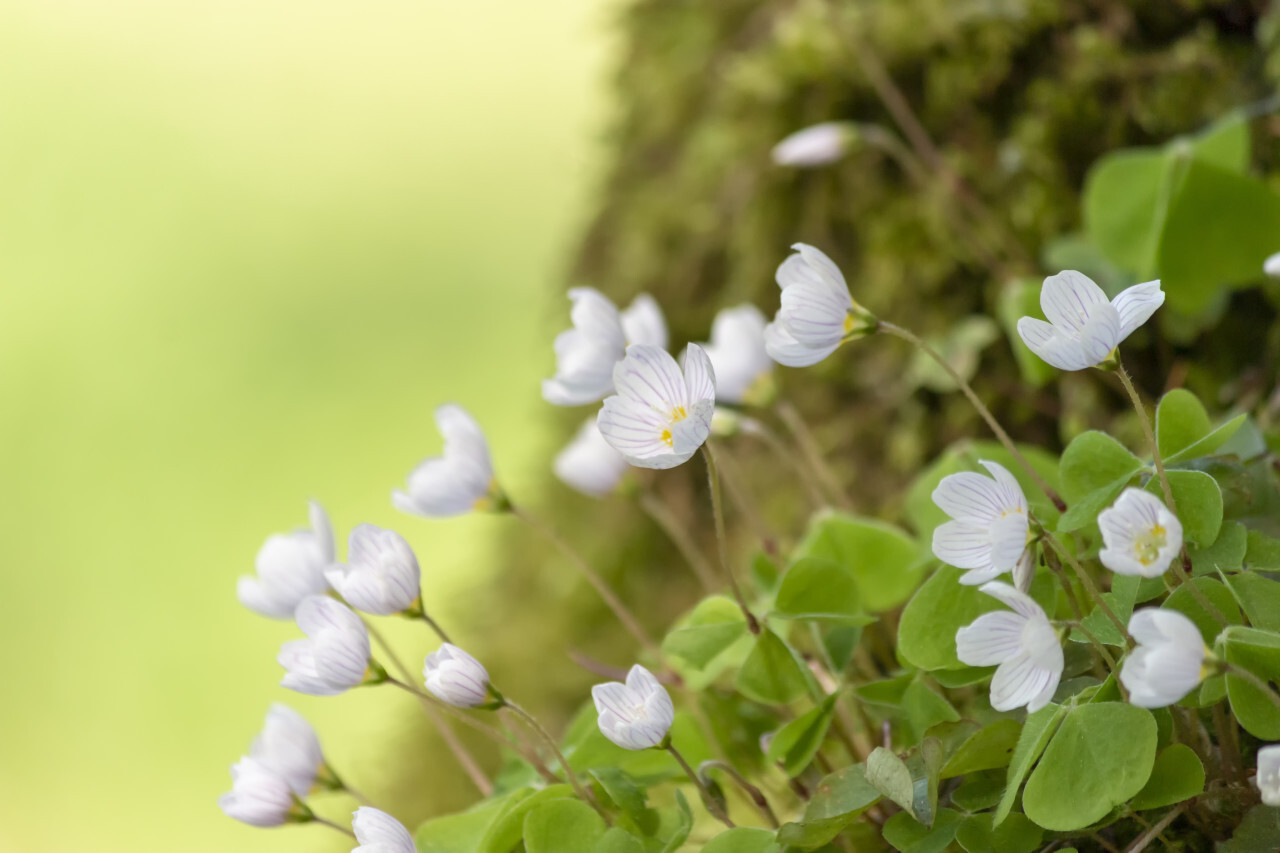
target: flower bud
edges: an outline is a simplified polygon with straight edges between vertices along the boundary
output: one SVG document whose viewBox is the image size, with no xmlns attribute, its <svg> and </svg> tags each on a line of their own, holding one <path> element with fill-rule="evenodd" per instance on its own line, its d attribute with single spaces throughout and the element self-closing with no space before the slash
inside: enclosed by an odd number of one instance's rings
<svg viewBox="0 0 1280 853">
<path fill-rule="evenodd" d="M 221 796 L 219 800 L 219 806 L 227 816 L 246 824 L 259 827 L 273 827 L 298 819 L 302 814 L 295 800 L 288 781 L 253 758 L 245 757 L 231 767 L 233 786 L 232 791 Z"/>
<path fill-rule="evenodd" d="M 353 849 L 352 853 L 417 853 L 417 849 L 411 835 L 399 821 L 384 812 L 372 807 L 360 807 L 353 814 L 352 827 L 360 846 Z"/>
<path fill-rule="evenodd" d="M 856 137 L 857 132 L 853 126 L 845 122 L 830 121 L 814 125 L 792 133 L 776 144 L 770 153 L 775 165 L 808 168 L 824 166 L 836 162 L 846 154 Z"/>
<path fill-rule="evenodd" d="M 427 656 L 423 673 L 427 690 L 442 701 L 459 708 L 473 708 L 486 703 L 489 698 L 489 675 L 481 663 L 459 647 L 445 642 L 438 650 Z"/>
<path fill-rule="evenodd" d="M 355 609 L 377 615 L 390 615 L 412 609 L 420 596 L 420 569 L 414 553 L 407 542 L 397 532 L 362 523 L 354 528 L 349 538 L 348 563 L 336 565 L 325 574 L 336 591 Z"/>
<path fill-rule="evenodd" d="M 322 749 L 315 731 L 305 718 L 288 706 L 275 702 L 270 708 L 261 731 L 250 747 L 250 757 L 286 780 L 294 793 L 304 798 L 312 789 L 324 760 Z"/>
<path fill-rule="evenodd" d="M 256 576 L 242 576 L 237 583 L 237 595 L 242 604 L 261 615 L 277 619 L 291 619 L 297 606 L 305 596 L 325 593 L 328 587 L 324 574 L 334 560 L 333 534 L 327 514 L 319 503 L 313 501 L 309 504 L 311 528 L 270 536 L 259 550 L 255 562 Z"/>
<path fill-rule="evenodd" d="M 366 627 L 357 614 L 343 604 L 325 596 L 313 596 L 305 599 L 299 604 L 295 617 L 298 626 L 308 638 L 283 644 L 277 660 L 287 671 L 280 685 L 305 694 L 324 696 L 337 695 L 364 682 L 370 661 L 370 644 Z"/>
<path fill-rule="evenodd" d="M 1261 748 L 1257 755 L 1257 768 L 1256 783 L 1259 789 L 1263 804 L 1274 807 L 1280 807 L 1280 744 L 1273 744 Z"/>
<path fill-rule="evenodd" d="M 674 720 L 674 709 L 672 701 L 666 690 L 651 672 L 637 664 L 632 667 L 626 678 L 626 683 L 612 682 L 593 686 L 592 695 L 598 714 L 598 726 L 607 739 L 624 749 L 641 750 L 662 745 Z"/>
<path fill-rule="evenodd" d="M 418 465 L 408 476 L 406 491 L 395 490 L 392 495 L 392 504 L 402 512 L 429 518 L 456 516 L 475 511 L 500 510 L 506 508 L 506 500 L 496 482 L 485 435 L 475 420 L 462 407 L 455 404 L 445 404 L 435 410 L 435 421 L 444 441 L 441 456 L 427 459 Z"/>
<path fill-rule="evenodd" d="M 583 425 L 570 443 L 555 458 L 553 468 L 557 477 L 572 488 L 591 497 L 602 497 L 614 491 L 630 468 L 623 456 L 607 442 L 598 429 L 595 417 L 591 417 Z"/>
<path fill-rule="evenodd" d="M 1204 676 L 1205 647 L 1200 631 L 1188 617 L 1174 610 L 1147 607 L 1133 614 L 1128 629 L 1138 644 L 1127 656 L 1120 673 L 1120 682 L 1129 690 L 1131 704 L 1145 708 L 1166 707 L 1180 700 L 1198 685 Z"/>
</svg>

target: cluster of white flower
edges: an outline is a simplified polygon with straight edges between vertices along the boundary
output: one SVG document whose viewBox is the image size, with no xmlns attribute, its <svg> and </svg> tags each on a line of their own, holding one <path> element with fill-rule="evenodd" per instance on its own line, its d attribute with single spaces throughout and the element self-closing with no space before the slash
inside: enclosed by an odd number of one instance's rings
<svg viewBox="0 0 1280 853">
<path fill-rule="evenodd" d="M 630 466 L 663 470 L 687 462 L 714 433 L 715 415 L 741 419 L 727 407 L 768 405 L 776 395 L 772 365 L 810 366 L 828 357 L 844 342 L 888 327 L 855 301 L 837 264 L 813 246 L 798 244 L 776 272 L 782 302 L 772 323 L 750 304 L 725 309 L 715 318 L 707 344 L 689 343 L 678 362 L 669 352 L 666 322 L 656 301 L 643 293 L 624 311 L 590 287 L 570 290 L 572 327 L 555 338 L 556 372 L 541 388 L 552 405 L 600 405 L 555 460 L 554 471 L 568 486 L 596 498 L 617 490 Z M 310 695 L 336 695 L 359 685 L 391 683 L 456 709 L 509 710 L 537 724 L 493 686 L 482 663 L 451 642 L 423 608 L 418 561 L 408 543 L 395 532 L 364 523 L 351 530 L 346 564 L 336 562 L 332 529 L 322 506 L 311 503 L 311 529 L 268 538 L 257 557 L 257 577 L 241 578 L 237 593 L 247 607 L 270 618 L 293 618 L 306 638 L 286 643 L 280 651 L 284 687 Z M 1010 609 L 985 613 L 955 635 L 957 657 L 968 666 L 997 666 L 989 688 L 992 708 L 1037 710 L 1052 701 L 1064 671 L 1063 635 L 1074 625 L 1053 623 L 1031 594 L 1038 544 L 1052 535 L 1039 524 L 1016 476 L 995 461 L 978 460 L 988 474 L 966 471 L 942 478 L 931 499 L 951 519 L 934 530 L 932 548 L 937 559 L 964 571 L 959 583 L 975 586 Z M 1112 364 L 1117 345 L 1151 316 L 1165 299 L 1158 280 L 1133 286 L 1109 302 L 1099 287 L 1081 273 L 1066 271 L 1045 279 L 1040 301 L 1048 322 L 1024 316 L 1016 328 L 1029 349 L 1063 371 Z M 232 767 L 233 789 L 220 803 L 230 817 L 258 826 L 319 820 L 304 799 L 318 790 L 349 790 L 325 762 L 315 731 L 292 710 L 276 704 L 248 755 Z M 416 466 L 391 503 L 406 514 L 437 518 L 480 510 L 528 515 L 511 501 L 495 477 L 487 440 L 473 417 L 451 403 L 435 411 L 444 450 Z M 1154 709 L 1178 701 L 1203 680 L 1211 657 L 1195 624 L 1176 610 L 1149 608 L 1134 613 L 1127 628 L 1135 643 L 1118 675 L 1133 704 Z M 1182 553 L 1182 526 L 1170 508 L 1146 490 L 1129 488 L 1096 519 L 1104 542 L 1098 558 L 1111 572 L 1148 578 L 1161 576 Z M 671 749 L 674 703 L 657 676 L 637 663 L 622 682 L 601 683 L 592 689 L 600 733 L 622 749 Z M 368 628 L 362 615 L 420 617 L 441 637 L 442 645 L 424 660 L 422 691 L 388 674 L 372 655 Z M 413 852 L 414 840 L 399 822 L 374 808 L 357 809 L 351 827 L 363 851 Z M 845 128 L 822 128 L 774 154 L 781 159 L 832 158 L 847 140 Z M 1280 802 L 1280 746 L 1260 753 L 1257 783 L 1266 802 Z M 578 784 L 550 737 L 546 737 L 570 783 Z"/>
</svg>

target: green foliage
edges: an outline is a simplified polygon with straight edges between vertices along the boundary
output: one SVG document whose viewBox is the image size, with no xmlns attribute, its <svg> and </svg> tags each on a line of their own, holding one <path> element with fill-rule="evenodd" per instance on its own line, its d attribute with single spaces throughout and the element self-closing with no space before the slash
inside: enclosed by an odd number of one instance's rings
<svg viewBox="0 0 1280 853">
<path fill-rule="evenodd" d="M 702 853 L 778 853 L 779 848 L 775 840 L 775 834 L 763 829 L 743 827 L 737 827 L 717 835 L 702 848 Z"/>
<path fill-rule="evenodd" d="M 1149 780 L 1139 793 L 1135 795 L 1129 805 L 1134 810 L 1157 809 L 1178 803 L 1204 792 L 1205 772 L 1202 762 L 1191 748 L 1183 744 L 1172 744 L 1157 755 Z"/>
<path fill-rule="evenodd" d="M 849 624 L 868 624 L 875 619 L 863 615 L 857 582 L 849 568 L 833 560 L 819 557 L 803 557 L 789 568 L 782 578 L 772 615 L 784 619 L 828 621 Z"/>
<path fill-rule="evenodd" d="M 980 771 L 1008 767 L 1022 731 L 1022 725 L 1015 720 L 1006 719 L 995 721 L 975 732 L 948 761 L 940 773 L 944 779 Z"/>
<path fill-rule="evenodd" d="M 704 670 L 748 633 L 745 618 L 737 604 L 732 599 L 722 596 L 712 596 L 699 603 L 690 614 L 682 626 L 670 632 L 663 642 L 663 651 L 685 662 L 694 670 Z"/>
<path fill-rule="evenodd" d="M 766 628 L 756 637 L 752 650 L 740 668 L 735 683 L 736 688 L 745 696 L 758 702 L 785 704 L 799 698 L 807 692 L 809 682 L 807 675 L 798 662 L 792 649 L 772 631 Z"/>
<path fill-rule="evenodd" d="M 949 809 L 943 809 L 931 827 L 927 827 L 918 822 L 907 812 L 901 812 L 888 819 L 883 829 L 883 838 L 895 849 L 904 853 L 941 853 L 953 840 L 963 819 L 959 813 Z"/>
<path fill-rule="evenodd" d="M 863 610 L 873 613 L 896 607 L 905 601 L 916 588 L 923 573 L 924 561 L 919 544 L 899 528 L 881 521 L 832 512 L 818 515 L 814 520 L 805 538 L 796 549 L 795 557 L 802 560 L 807 557 L 828 559 L 843 567 L 855 581 L 856 588 L 849 597 L 860 599 Z M 832 586 L 832 595 L 844 600 L 838 587 Z M 782 589 L 788 587 L 785 575 Z"/>
<path fill-rule="evenodd" d="M 781 728 L 773 737 L 766 753 L 766 759 L 771 763 L 781 763 L 788 776 L 794 777 L 800 775 L 807 767 L 822 744 L 831 725 L 838 694 L 831 694 L 816 707 L 798 717 Z"/>
<path fill-rule="evenodd" d="M 1068 710 L 1028 780 L 1023 797 L 1023 806 L 1027 816 L 1040 826 L 1053 831 L 1078 830 L 1099 820 L 1140 791 L 1150 777 L 1156 753 L 1157 725 L 1149 711 L 1122 703 L 1102 702 L 1073 707 Z"/>
<path fill-rule="evenodd" d="M 968 816 L 957 829 L 956 840 L 967 853 L 1031 853 L 1039 848 L 1044 834 L 1043 830 L 1022 814 L 1013 813 L 998 827 L 992 828 L 991 814 L 976 814 Z"/>
<path fill-rule="evenodd" d="M 955 636 L 958 629 L 969 624 L 981 614 L 998 608 L 998 602 L 979 592 L 976 586 L 960 585 L 961 570 L 943 565 L 927 580 L 903 610 L 898 633 L 898 652 L 904 660 L 924 670 L 955 669 L 963 667 L 955 652 Z"/>
<path fill-rule="evenodd" d="M 1205 577 L 1194 578 L 1191 582 L 1202 595 L 1198 598 L 1187 585 L 1180 586 L 1168 597 L 1162 606 L 1183 613 L 1198 627 L 1205 640 L 1206 646 L 1210 646 L 1226 624 L 1240 624 L 1242 620 L 1240 609 L 1230 591 L 1217 579 Z M 1216 612 L 1210 611 L 1202 602 L 1201 597 L 1207 600 Z"/>
<path fill-rule="evenodd" d="M 1280 683 L 1280 634 L 1236 626 L 1225 629 L 1221 636 L 1222 648 L 1227 662 L 1251 673 L 1262 681 L 1271 683 L 1272 687 L 1269 693 L 1242 677 L 1228 673 L 1226 677 L 1226 687 L 1232 710 L 1241 726 L 1256 737 L 1266 740 L 1280 740 L 1280 706 L 1275 701 L 1276 694 L 1274 685 Z"/>
<path fill-rule="evenodd" d="M 1216 480 L 1205 472 L 1193 470 L 1167 470 L 1166 474 L 1180 521 L 1182 521 L 1184 538 L 1187 542 L 1202 546 L 1209 546 L 1217 539 L 1224 517 L 1222 492 Z M 1164 499 L 1162 485 L 1157 478 L 1153 478 L 1146 484 L 1146 490 Z"/>
<path fill-rule="evenodd" d="M 523 833 L 524 844 L 528 853 L 594 853 L 596 846 L 604 836 L 606 827 L 602 818 L 587 804 L 575 799 L 558 799 L 543 803 L 530 811 L 525 817 Z"/>
</svg>

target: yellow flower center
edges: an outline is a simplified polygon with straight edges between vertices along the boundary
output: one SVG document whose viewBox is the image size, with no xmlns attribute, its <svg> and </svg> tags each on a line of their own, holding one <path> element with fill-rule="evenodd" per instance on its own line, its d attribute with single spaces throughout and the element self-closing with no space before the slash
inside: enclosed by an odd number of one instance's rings
<svg viewBox="0 0 1280 853">
<path fill-rule="evenodd" d="M 857 324 L 857 320 L 852 312 L 846 314 L 843 326 L 845 335 L 851 334 L 854 330 Z"/>
<path fill-rule="evenodd" d="M 677 423 L 687 418 L 687 412 L 684 406 L 678 406 L 673 409 L 670 418 L 672 424 Z M 662 432 L 660 436 L 661 441 L 669 447 L 673 447 L 673 436 L 670 428 L 665 428 Z"/>
<path fill-rule="evenodd" d="M 1136 558 L 1142 565 L 1147 566 L 1151 565 L 1157 560 L 1160 550 L 1165 546 L 1167 539 L 1167 531 L 1161 524 L 1155 526 L 1136 537 L 1133 543 L 1133 547 Z"/>
</svg>

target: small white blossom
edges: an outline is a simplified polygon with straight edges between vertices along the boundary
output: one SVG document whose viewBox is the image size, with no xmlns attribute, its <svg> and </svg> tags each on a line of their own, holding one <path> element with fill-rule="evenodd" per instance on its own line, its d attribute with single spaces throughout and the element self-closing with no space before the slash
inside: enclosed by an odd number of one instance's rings
<svg viewBox="0 0 1280 853">
<path fill-rule="evenodd" d="M 983 585 L 980 590 L 1009 606 L 1013 611 L 997 611 L 984 614 L 969 625 L 958 630 L 956 637 L 957 655 L 962 662 L 971 666 L 998 666 L 991 684 L 990 701 L 995 710 L 1006 711 L 1023 706 L 1031 713 L 1047 705 L 1058 686 L 1064 667 L 1064 657 L 1059 638 L 1042 608 L 1026 594 L 1002 582 L 994 581 Z"/>
<path fill-rule="evenodd" d="M 250 747 L 250 757 L 286 780 L 295 794 L 304 798 L 314 787 L 317 775 L 324 763 L 324 757 L 316 732 L 306 719 L 290 707 L 274 702 L 270 707 L 262 729 Z"/>
<path fill-rule="evenodd" d="M 594 288 L 572 288 L 568 294 L 573 304 L 571 311 L 572 328 L 559 334 L 554 342 L 557 364 L 555 377 L 543 381 L 542 392 L 545 400 L 555 405 L 568 406 L 585 405 L 601 400 L 613 391 L 613 367 L 623 358 L 628 344 L 644 344 L 665 349 L 668 343 L 668 331 L 661 311 L 655 300 L 647 294 L 640 294 L 625 311 L 619 312 L 614 303 Z"/>
<path fill-rule="evenodd" d="M 1280 278 L 1280 252 L 1271 255 L 1264 261 L 1263 268 L 1265 274 L 1274 278 Z"/>
<path fill-rule="evenodd" d="M 445 643 L 437 650 L 426 657 L 423 674 L 426 688 L 440 700 L 456 707 L 473 708 L 488 702 L 489 675 L 483 665 L 475 658 L 455 645 Z"/>
<path fill-rule="evenodd" d="M 626 358 L 615 366 L 614 379 L 617 394 L 606 399 L 597 417 L 597 425 L 602 435 L 630 464 L 640 467 L 662 469 L 671 468 L 688 460 L 707 439 L 715 406 L 714 371 L 702 347 L 690 343 L 684 356 L 684 369 L 664 350 L 648 345 L 634 345 L 628 348 Z"/>
<path fill-rule="evenodd" d="M 831 121 L 811 126 L 790 134 L 774 146 L 771 152 L 772 161 L 777 165 L 804 168 L 824 166 L 836 162 L 846 154 L 855 136 L 855 131 L 848 123 Z"/>
<path fill-rule="evenodd" d="M 1257 766 L 1256 783 L 1261 793 L 1262 802 L 1268 806 L 1280 807 L 1280 744 L 1272 744 L 1259 749 L 1257 756 Z"/>
<path fill-rule="evenodd" d="M 300 602 L 295 617 L 298 626 L 308 639 L 286 642 L 276 659 L 287 671 L 280 685 L 304 694 L 323 696 L 336 695 L 363 683 L 370 661 L 370 643 L 366 628 L 359 616 L 343 604 L 325 596 L 312 596 Z"/>
<path fill-rule="evenodd" d="M 231 768 L 232 790 L 219 798 L 219 806 L 227 816 L 246 824 L 258 827 L 275 827 L 296 819 L 300 814 L 300 810 L 295 810 L 296 804 L 289 783 L 285 778 L 251 757 L 244 757 Z"/>
<path fill-rule="evenodd" d="M 1129 702 L 1137 706 L 1147 708 L 1165 707 L 1179 701 L 1198 685 L 1204 676 L 1206 651 L 1200 631 L 1190 619 L 1181 613 L 1170 609 L 1146 608 L 1133 614 L 1127 628 L 1138 644 L 1125 659 L 1119 678 L 1130 694 Z"/>
<path fill-rule="evenodd" d="M 324 508 L 318 502 L 310 501 L 309 506 L 311 529 L 269 536 L 258 552 L 255 563 L 257 576 L 242 576 L 237 583 L 237 596 L 242 604 L 261 615 L 278 619 L 291 619 L 298 604 L 306 596 L 324 593 L 328 587 L 324 574 L 334 560 L 334 545 L 332 529 Z"/>
<path fill-rule="evenodd" d="M 357 809 L 353 814 L 352 827 L 360 846 L 353 849 L 351 853 L 417 853 L 417 849 L 412 837 L 405 827 L 393 817 L 375 808 L 365 806 Z"/>
<path fill-rule="evenodd" d="M 437 426 L 444 440 L 442 455 L 422 461 L 408 476 L 407 491 L 393 491 L 392 504 L 402 512 L 425 517 L 445 517 L 503 507 L 504 499 L 496 483 L 486 439 L 478 424 L 462 407 L 455 404 L 446 404 L 437 408 L 435 414 Z"/>
<path fill-rule="evenodd" d="M 961 472 L 944 477 L 932 494 L 933 502 L 953 519 L 935 528 L 932 549 L 936 557 L 947 564 L 966 570 L 959 582 L 968 585 L 983 584 L 1006 572 L 1013 571 L 1029 551 L 1027 544 L 1029 525 L 1028 503 L 1017 480 L 1000 464 L 989 461 L 979 461 L 991 474 L 990 478 L 974 472 Z M 1029 564 L 1024 568 L 1023 581 L 1028 582 Z"/>
<path fill-rule="evenodd" d="M 713 322 L 710 341 L 703 346 L 715 372 L 717 401 L 730 404 L 767 405 L 773 396 L 772 372 L 774 363 L 765 346 L 766 319 L 756 306 L 746 304 L 720 311 Z"/>
<path fill-rule="evenodd" d="M 1176 516 L 1168 510 L 1160 499 L 1145 490 L 1131 487 L 1125 490 L 1112 506 L 1099 514 L 1097 520 L 1104 542 L 1099 558 L 1103 565 L 1117 574 L 1156 577 L 1164 573 L 1180 552 L 1182 545 L 1182 527 Z"/>
<path fill-rule="evenodd" d="M 408 543 L 398 533 L 369 524 L 362 524 L 354 528 L 348 540 L 348 564 L 337 564 L 326 575 L 335 590 L 355 609 L 377 615 L 390 615 L 412 609 L 420 598 L 420 569 L 414 553 Z"/>
<path fill-rule="evenodd" d="M 1103 290 L 1088 277 L 1076 271 L 1067 270 L 1045 279 L 1041 294 L 1041 306 L 1048 322 L 1030 317 L 1020 317 L 1017 326 L 1020 337 L 1035 354 L 1052 366 L 1065 371 L 1076 371 L 1104 363 L 1117 346 L 1148 319 L 1163 304 L 1165 297 L 1158 280 L 1135 285 L 1122 292 L 1109 302 Z"/>
<path fill-rule="evenodd" d="M 602 497 L 612 492 L 619 485 L 629 468 L 625 459 L 600 433 L 595 417 L 591 417 L 584 423 L 570 443 L 558 454 L 553 463 L 553 470 L 558 478 L 573 489 L 592 497 Z"/>
<path fill-rule="evenodd" d="M 765 347 L 770 357 L 783 365 L 794 367 L 810 366 L 826 358 L 847 338 L 870 329 L 873 322 L 868 314 L 853 300 L 841 271 L 822 251 L 798 242 L 791 247 L 796 251 L 777 268 L 776 279 L 781 291 L 781 306 L 774 319 L 764 330 Z"/>
<path fill-rule="evenodd" d="M 645 668 L 637 664 L 631 668 L 624 683 L 614 681 L 592 687 L 592 697 L 598 713 L 598 725 L 601 732 L 613 743 L 625 749 L 642 750 L 661 745 L 674 721 L 674 708 L 670 696 L 655 676 Z"/>
</svg>

